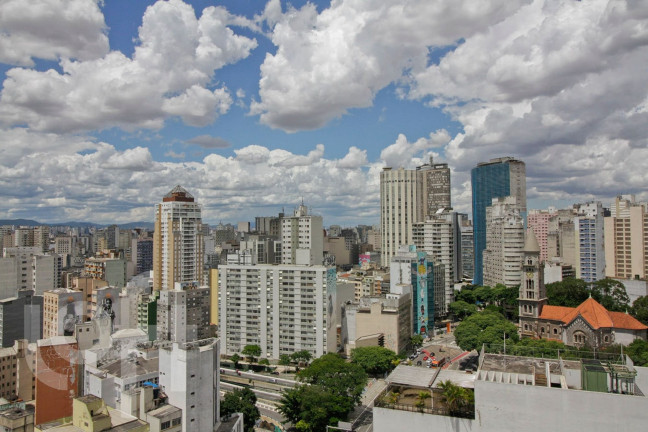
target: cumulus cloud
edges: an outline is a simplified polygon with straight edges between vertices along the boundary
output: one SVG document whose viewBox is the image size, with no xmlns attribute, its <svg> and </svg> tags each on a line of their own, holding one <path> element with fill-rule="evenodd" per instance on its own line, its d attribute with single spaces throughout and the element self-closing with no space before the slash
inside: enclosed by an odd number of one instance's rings
<svg viewBox="0 0 648 432">
<path fill-rule="evenodd" d="M 209 135 L 201 135 L 190 139 L 185 142 L 188 144 L 193 144 L 198 145 L 204 148 L 210 149 L 221 148 L 226 148 L 231 145 L 228 141 L 220 137 L 216 137 Z"/>
<path fill-rule="evenodd" d="M 89 60 L 104 56 L 108 51 L 108 39 L 105 33 L 106 25 L 97 0 L 3 0 L 0 5 L 0 63 L 4 63 L 25 66 L 34 66 L 33 58 L 56 60 L 62 57 Z"/>
<path fill-rule="evenodd" d="M 232 100 L 226 88 L 210 89 L 215 70 L 246 57 L 257 46 L 256 40 L 237 35 L 227 26 L 233 18 L 223 7 L 206 7 L 200 18 L 196 18 L 193 8 L 179 0 L 165 2 L 158 2 L 146 9 L 139 32 L 139 42 L 131 59 L 116 51 L 88 60 L 71 60 L 61 54 L 61 73 L 54 70 L 42 71 L 20 68 L 9 69 L 0 98 L 0 122 L 6 126 L 25 125 L 34 130 L 49 132 L 73 132 L 100 129 L 116 126 L 131 130 L 137 128 L 161 128 L 165 119 L 171 116 L 179 116 L 187 125 L 204 126 L 229 109 Z"/>
<path fill-rule="evenodd" d="M 357 0 L 333 1 L 330 7 L 318 14 L 315 5 L 308 3 L 300 9 L 291 8 L 281 15 L 279 2 L 270 2 L 265 10 L 268 21 L 273 24 L 272 41 L 277 47 L 276 54 L 267 54 L 261 67 L 260 100 L 251 104 L 251 113 L 260 114 L 261 122 L 275 128 L 291 131 L 319 128 L 331 120 L 345 114 L 349 108 L 361 108 L 370 106 L 376 93 L 392 82 L 401 78 L 405 69 L 421 70 L 426 66 L 429 47 L 453 44 L 459 39 L 481 31 L 511 14 L 525 1 L 494 0 L 483 2 L 449 0 L 436 2 L 422 0 L 405 2 L 369 2 Z"/>
<path fill-rule="evenodd" d="M 429 151 L 432 149 L 439 149 L 450 141 L 450 137 L 446 130 L 441 130 L 431 133 L 428 138 L 420 138 L 411 144 L 405 135 L 400 134 L 395 142 L 381 151 L 380 157 L 386 166 L 393 167 L 413 168 L 428 162 L 430 157 L 440 156 L 438 152 Z"/>
</svg>

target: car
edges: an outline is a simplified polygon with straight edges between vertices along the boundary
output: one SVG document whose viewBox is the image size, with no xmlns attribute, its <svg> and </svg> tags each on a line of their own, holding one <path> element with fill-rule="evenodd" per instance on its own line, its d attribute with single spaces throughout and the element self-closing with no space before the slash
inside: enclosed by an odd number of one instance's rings
<svg viewBox="0 0 648 432">
<path fill-rule="evenodd" d="M 422 365 L 422 361 L 420 360 L 418 360 L 416 364 L 417 366 L 421 366 Z"/>
<path fill-rule="evenodd" d="M 424 361 L 428 360 L 428 356 L 426 354 L 423 358 Z"/>
<path fill-rule="evenodd" d="M 278 375 L 281 374 L 277 371 L 271 371 L 270 374 L 274 375 Z"/>
</svg>

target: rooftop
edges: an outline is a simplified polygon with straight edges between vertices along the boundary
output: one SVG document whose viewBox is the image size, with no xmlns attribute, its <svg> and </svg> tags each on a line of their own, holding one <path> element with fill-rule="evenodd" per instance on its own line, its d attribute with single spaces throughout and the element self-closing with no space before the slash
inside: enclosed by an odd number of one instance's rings
<svg viewBox="0 0 648 432">
<path fill-rule="evenodd" d="M 158 357 L 147 359 L 140 357 L 133 358 L 119 359 L 104 365 L 99 369 L 106 372 L 111 375 L 121 378 L 134 377 L 152 373 L 158 372 L 159 368 L 159 359 Z"/>
<path fill-rule="evenodd" d="M 398 365 L 387 378 L 386 381 L 389 384 L 401 385 L 424 388 L 427 388 L 431 386 L 439 372 L 439 368 L 433 368 L 431 369 L 419 367 L 403 365 Z"/>
</svg>

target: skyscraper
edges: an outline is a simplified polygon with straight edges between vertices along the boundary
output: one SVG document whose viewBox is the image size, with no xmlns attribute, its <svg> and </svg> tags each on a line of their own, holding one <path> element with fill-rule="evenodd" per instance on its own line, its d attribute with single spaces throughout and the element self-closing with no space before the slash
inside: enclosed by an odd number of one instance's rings
<svg viewBox="0 0 648 432">
<path fill-rule="evenodd" d="M 323 240 L 324 234 L 322 217 L 314 215 L 308 213 L 308 208 L 302 203 L 294 212 L 293 217 L 285 217 L 281 219 L 282 264 L 293 265 L 321 265 L 323 260 Z"/>
<path fill-rule="evenodd" d="M 200 205 L 194 202 L 194 197 L 179 185 L 163 197 L 163 202 L 156 206 L 156 213 L 153 254 L 154 284 L 154 290 L 164 290 L 173 289 L 175 282 L 190 282 L 197 281 L 202 282 L 203 276 L 203 255 L 201 209 Z"/>
<path fill-rule="evenodd" d="M 492 159 L 488 162 L 479 163 L 471 172 L 474 249 L 474 276 L 473 283 L 477 285 L 483 285 L 483 251 L 486 246 L 486 208 L 492 204 L 493 198 L 512 196 L 516 198 L 517 207 L 522 217 L 526 218 L 526 179 L 524 162 L 508 157 Z"/>
<path fill-rule="evenodd" d="M 422 177 L 421 188 L 421 198 L 423 202 L 424 219 L 429 219 L 440 209 L 446 208 L 447 209 L 451 208 L 451 181 L 450 170 L 447 163 L 439 163 L 435 164 L 431 156 L 429 164 L 425 164 L 417 168 Z"/>
<path fill-rule="evenodd" d="M 605 278 L 605 269 L 604 232 L 604 219 L 603 210 L 601 202 L 588 202 L 587 204 L 574 205 L 577 215 L 574 220 L 576 259 L 576 277 L 587 282 L 593 282 Z"/>
<path fill-rule="evenodd" d="M 380 174 L 381 206 L 381 256 L 382 266 L 389 266 L 391 259 L 397 252 L 400 245 L 413 245 L 412 224 L 423 220 L 423 200 L 421 199 L 422 177 L 418 170 L 406 170 L 402 168 L 395 170 L 389 167 L 385 167 Z"/>
<path fill-rule="evenodd" d="M 605 273 L 607 277 L 631 279 L 636 278 L 645 278 L 648 274 L 648 204 L 635 202 L 635 197 L 631 195 L 617 196 L 611 211 L 611 216 L 604 218 L 605 247 L 606 265 Z"/>
</svg>

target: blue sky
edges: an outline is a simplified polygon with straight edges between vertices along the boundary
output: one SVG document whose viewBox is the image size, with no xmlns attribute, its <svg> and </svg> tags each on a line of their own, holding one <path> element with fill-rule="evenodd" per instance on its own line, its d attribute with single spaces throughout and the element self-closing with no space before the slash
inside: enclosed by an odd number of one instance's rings
<svg viewBox="0 0 648 432">
<path fill-rule="evenodd" d="M 379 171 L 385 166 L 412 168 L 433 157 L 452 166 L 453 207 L 470 213 L 469 171 L 476 163 L 508 154 L 526 161 L 529 208 L 562 207 L 598 198 L 607 206 L 615 195 L 629 192 L 647 200 L 644 161 L 647 155 L 648 93 L 644 75 L 648 62 L 648 6 L 640 2 L 594 0 L 586 2 L 537 0 L 433 1 L 257 1 L 7 0 L 0 4 L 0 167 L 0 218 L 33 218 L 45 222 L 71 221 L 118 222 L 153 219 L 153 205 L 179 182 L 202 202 L 206 222 L 250 220 L 296 206 L 302 198 L 329 225 L 375 224 L 379 217 Z"/>
</svg>

